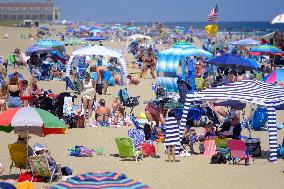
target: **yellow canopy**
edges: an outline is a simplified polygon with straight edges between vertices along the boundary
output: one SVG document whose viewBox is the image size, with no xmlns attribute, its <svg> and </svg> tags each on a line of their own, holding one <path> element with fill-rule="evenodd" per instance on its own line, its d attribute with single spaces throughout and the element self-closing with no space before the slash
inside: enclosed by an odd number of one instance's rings
<svg viewBox="0 0 284 189">
<path fill-rule="evenodd" d="M 205 27 L 205 31 L 211 36 L 215 36 L 218 31 L 218 25 L 214 24 L 210 25 L 212 24 L 208 25 Z"/>
</svg>

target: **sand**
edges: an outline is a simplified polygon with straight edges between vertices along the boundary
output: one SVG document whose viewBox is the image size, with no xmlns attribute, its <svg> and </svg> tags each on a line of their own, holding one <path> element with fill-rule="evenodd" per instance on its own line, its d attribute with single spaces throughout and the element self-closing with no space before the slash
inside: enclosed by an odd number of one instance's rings
<svg viewBox="0 0 284 189">
<path fill-rule="evenodd" d="M 193 155 L 190 157 L 177 157 L 181 162 L 171 163 L 165 161 L 166 157 L 163 145 L 159 143 L 158 150 L 158 154 L 162 157 L 157 159 L 153 158 L 145 158 L 139 162 L 131 161 L 122 161 L 118 162 L 118 159 L 109 155 L 118 153 L 114 138 L 117 137 L 125 137 L 129 128 L 86 128 L 84 129 L 70 129 L 66 135 L 51 135 L 41 138 L 33 135 L 29 143 L 31 146 L 36 143 L 41 143 L 47 146 L 54 158 L 63 165 L 71 167 L 74 171 L 74 175 L 91 171 L 115 171 L 125 173 L 128 177 L 144 183 L 153 188 L 193 188 L 197 189 L 212 188 L 232 188 L 248 188 L 252 189 L 257 188 L 282 188 L 284 184 L 284 161 L 279 159 L 277 164 L 273 164 L 268 161 L 269 154 L 268 141 L 268 135 L 266 131 L 253 132 L 253 137 L 261 137 L 262 157 L 256 158 L 252 165 L 247 166 L 241 165 L 210 165 L 210 159 L 200 155 Z M 6 28 L 0 27 L 0 36 L 4 36 L 4 32 L 9 34 L 8 40 L 0 39 L 0 54 L 6 57 L 13 49 L 17 47 L 24 51 L 26 48 L 35 43 L 35 41 L 20 38 L 21 33 L 28 34 L 31 30 L 24 28 Z M 7 145 L 16 141 L 16 135 L 13 133 L 6 133 L 0 132 L 0 162 L 5 165 L 5 170 L 0 179 L 17 178 L 19 170 L 14 167 L 10 176 L 9 172 L 10 159 Z M 139 86 L 127 86 L 130 96 L 141 96 L 140 105 L 133 110 L 137 116 L 145 107 L 144 101 L 149 100 L 155 96 L 151 89 L 151 85 L 154 81 L 148 74 Z M 70 157 L 67 149 L 76 145 L 83 145 L 92 148 L 103 145 L 105 156 L 96 156 L 88 158 L 82 158 Z M 40 81 L 39 86 L 45 89 L 52 89 L 56 94 L 65 91 L 65 84 L 61 81 Z M 106 99 L 108 107 L 119 88 L 120 87 L 109 87 L 108 95 L 97 97 Z M 103 42 L 106 45 L 122 49 L 126 45 L 116 42 Z M 284 122 L 283 112 L 277 111 L 277 118 L 280 123 Z M 278 132 L 278 143 L 282 142 L 284 135 L 283 129 Z M 23 74 L 26 78 L 30 78 L 26 69 L 16 69 Z M 77 47 L 67 47 L 67 53 L 71 52 Z M 128 62 L 132 60 L 131 54 L 126 53 Z M 35 186 L 39 187 L 46 184 L 37 182 Z M 64 29 L 61 27 L 56 27 L 57 32 Z M 248 135 L 247 129 L 242 134 Z M 194 145 L 197 152 L 198 152 L 198 145 Z M 9 68 L 9 73 L 15 71 Z M 249 105 L 246 112 L 249 112 Z M 76 103 L 80 102 L 77 98 Z M 51 185 L 57 184 L 53 182 Z"/>
</svg>

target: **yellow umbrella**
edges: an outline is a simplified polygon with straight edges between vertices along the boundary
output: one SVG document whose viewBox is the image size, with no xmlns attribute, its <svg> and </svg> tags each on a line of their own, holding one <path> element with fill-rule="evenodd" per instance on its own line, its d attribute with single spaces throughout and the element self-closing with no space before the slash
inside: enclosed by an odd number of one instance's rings
<svg viewBox="0 0 284 189">
<path fill-rule="evenodd" d="M 205 31 L 211 36 L 215 36 L 218 31 L 218 25 L 214 24 L 210 25 L 212 24 L 208 25 L 205 27 Z"/>
</svg>

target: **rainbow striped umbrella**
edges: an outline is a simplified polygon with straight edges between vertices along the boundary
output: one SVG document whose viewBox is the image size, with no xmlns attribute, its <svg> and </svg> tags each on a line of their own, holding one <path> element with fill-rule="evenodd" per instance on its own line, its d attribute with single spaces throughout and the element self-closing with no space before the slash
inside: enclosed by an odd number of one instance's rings
<svg viewBox="0 0 284 189">
<path fill-rule="evenodd" d="M 40 136 L 45 136 L 49 134 L 65 134 L 67 130 L 67 129 L 66 125 L 54 115 L 47 111 L 37 108 L 28 107 L 25 107 L 21 108 L 13 108 L 1 113 L 0 116 L 0 131 L 8 132 L 8 133 L 12 131 L 13 129 L 16 133 L 27 132 L 30 134 L 32 134 Z"/>
<path fill-rule="evenodd" d="M 137 182 L 127 178 L 127 176 L 121 173 L 109 172 L 95 173 L 97 172 L 89 172 L 91 173 L 87 173 L 76 176 L 64 182 L 62 182 L 54 186 L 50 187 L 52 189 L 68 189 L 72 188 L 81 189 L 89 189 L 93 188 L 108 189 L 120 188 L 135 189 L 149 189 L 151 188 L 139 182 Z"/>
<path fill-rule="evenodd" d="M 273 53 L 271 54 L 278 53 L 282 53 L 282 51 L 278 48 L 272 45 L 266 44 L 262 45 L 260 45 L 253 48 L 251 48 L 250 52 L 254 52 L 265 53 Z"/>
<path fill-rule="evenodd" d="M 282 70 L 277 70 L 272 72 L 266 76 L 263 80 L 268 83 L 271 83 L 280 82 L 284 81 L 284 69 L 280 69 Z"/>
</svg>

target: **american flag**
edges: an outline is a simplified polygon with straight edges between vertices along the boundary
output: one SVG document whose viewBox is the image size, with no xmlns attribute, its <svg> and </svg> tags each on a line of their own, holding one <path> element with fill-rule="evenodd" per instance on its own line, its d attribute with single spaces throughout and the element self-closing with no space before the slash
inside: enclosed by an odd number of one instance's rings
<svg viewBox="0 0 284 189">
<path fill-rule="evenodd" d="M 216 22 L 216 21 L 218 17 L 218 6 L 216 5 L 210 12 L 208 16 L 208 21 L 211 22 Z"/>
</svg>

